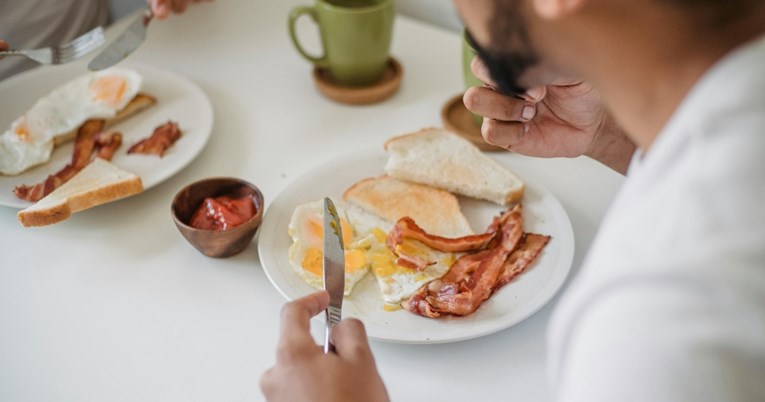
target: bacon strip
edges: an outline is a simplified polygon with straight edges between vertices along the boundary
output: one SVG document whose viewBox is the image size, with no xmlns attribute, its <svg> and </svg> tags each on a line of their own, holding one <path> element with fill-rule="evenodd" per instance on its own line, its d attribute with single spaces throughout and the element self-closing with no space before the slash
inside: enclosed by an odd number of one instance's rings
<svg viewBox="0 0 765 402">
<path fill-rule="evenodd" d="M 443 278 L 432 281 L 421 288 L 408 300 L 401 304 L 404 308 L 414 313 L 435 318 L 445 314 L 464 316 L 472 313 L 492 294 L 504 264 L 510 254 L 518 245 L 523 235 L 523 225 L 520 204 L 516 206 L 499 217 L 497 241 L 493 241 L 491 247 L 485 250 L 463 256 L 458 259 Z"/>
<path fill-rule="evenodd" d="M 129 154 L 135 153 L 150 154 L 155 154 L 162 157 L 167 149 L 175 143 L 182 135 L 181 131 L 176 123 L 171 121 L 168 122 L 155 128 L 155 129 L 151 136 L 140 141 L 129 148 L 127 152 Z"/>
<path fill-rule="evenodd" d="M 462 252 L 476 250 L 486 247 L 496 234 L 499 218 L 495 218 L 485 233 L 477 235 L 473 235 L 456 238 L 447 238 L 429 234 L 423 229 L 410 217 L 402 217 L 397 222 L 393 229 L 388 233 L 387 243 L 388 247 L 395 252 L 396 246 L 402 243 L 405 238 L 416 240 L 424 244 L 433 249 L 446 252 Z"/>
<path fill-rule="evenodd" d="M 528 269 L 549 241 L 551 237 L 532 233 L 525 233 L 521 242 L 508 258 L 503 265 L 496 283 L 494 286 L 493 293 L 497 291 L 502 287 L 510 282 Z"/>
<path fill-rule="evenodd" d="M 118 133 L 102 133 L 106 121 L 95 119 L 87 121 L 79 128 L 75 142 L 71 162 L 59 171 L 48 176 L 43 182 L 32 185 L 24 185 L 16 186 L 13 191 L 18 198 L 33 202 L 38 201 L 65 183 L 91 162 L 95 156 L 110 160 L 122 141 L 122 135 Z"/>
<path fill-rule="evenodd" d="M 95 140 L 96 150 L 95 156 L 107 160 L 111 160 L 115 152 L 122 145 L 122 134 L 118 132 L 114 132 L 106 133 L 102 132 L 96 136 Z"/>
<path fill-rule="evenodd" d="M 420 271 L 435 263 L 434 261 L 430 261 L 426 260 L 421 257 L 417 256 L 412 256 L 401 253 L 396 260 L 397 265 Z"/>
</svg>

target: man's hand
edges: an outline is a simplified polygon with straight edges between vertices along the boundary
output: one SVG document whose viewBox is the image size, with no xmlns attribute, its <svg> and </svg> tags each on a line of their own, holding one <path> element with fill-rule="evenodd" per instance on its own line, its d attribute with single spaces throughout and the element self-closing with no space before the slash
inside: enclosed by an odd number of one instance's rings
<svg viewBox="0 0 765 402">
<path fill-rule="evenodd" d="M 177 13 L 183 13 L 190 3 L 195 3 L 205 1 L 211 1 L 209 0 L 147 0 L 148 4 L 149 4 L 153 14 L 159 19 L 165 19 L 169 15 L 171 10 Z"/>
<path fill-rule="evenodd" d="M 326 309 L 329 298 L 327 293 L 322 291 L 288 303 L 283 307 L 280 339 L 277 350 L 276 365 L 262 375 L 260 383 L 261 388 L 268 401 L 299 402 L 303 401 L 324 402 L 344 402 L 348 401 L 387 402 L 388 398 L 386 389 L 377 371 L 362 322 L 355 319 L 344 319 L 333 328 L 331 337 L 337 353 L 324 354 L 322 348 L 316 344 L 309 332 L 311 317 L 320 313 Z"/>
<path fill-rule="evenodd" d="M 525 155 L 543 157 L 572 157 L 587 155 L 622 173 L 626 171 L 635 146 L 608 114 L 598 94 L 586 83 L 560 80 L 548 86 L 532 88 L 520 99 L 495 92 L 487 69 L 477 56 L 473 61 L 471 67 L 476 77 L 485 82 L 488 86 L 468 88 L 463 99 L 466 107 L 474 113 L 485 116 L 481 131 L 484 138 L 488 143 Z"/>
</svg>

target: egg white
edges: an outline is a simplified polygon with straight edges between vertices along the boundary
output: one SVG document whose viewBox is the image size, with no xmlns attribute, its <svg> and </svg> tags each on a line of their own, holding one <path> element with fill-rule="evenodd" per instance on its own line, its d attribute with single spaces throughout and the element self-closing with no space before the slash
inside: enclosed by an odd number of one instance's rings
<svg viewBox="0 0 765 402">
<path fill-rule="evenodd" d="M 358 243 L 367 248 L 367 257 L 370 262 L 370 270 L 376 278 L 386 309 L 395 310 L 398 305 L 412 295 L 421 287 L 431 281 L 442 277 L 448 272 L 454 262 L 461 254 L 443 252 L 432 249 L 419 242 L 410 239 L 405 240 L 405 247 L 412 255 L 434 263 L 421 270 L 414 269 L 396 264 L 396 257 L 388 247 L 386 243 L 387 234 L 394 225 L 355 206 L 349 206 L 346 211 L 349 219 L 359 237 Z"/>
<path fill-rule="evenodd" d="M 294 271 L 308 284 L 318 289 L 323 289 L 323 279 L 320 269 L 309 270 L 303 266 L 305 259 L 314 260 L 322 258 L 321 252 L 323 245 L 323 236 L 319 228 L 323 221 L 323 199 L 299 205 L 293 212 L 288 228 L 288 233 L 294 242 L 289 248 L 289 261 Z M 346 261 L 349 261 L 349 254 L 353 254 L 354 261 L 364 260 L 353 266 L 346 263 L 344 295 L 350 295 L 354 286 L 368 273 L 368 265 L 364 245 L 359 245 L 351 228 L 350 234 L 347 230 L 343 233 L 346 252 Z M 350 224 L 342 205 L 336 205 L 339 217 Z M 351 238 L 345 238 L 349 233 Z"/>
<path fill-rule="evenodd" d="M 39 99 L 26 113 L 15 120 L 0 137 L 0 173 L 7 175 L 14 175 L 50 160 L 51 153 L 54 147 L 55 139 L 69 136 L 74 132 L 88 119 L 111 119 L 132 100 L 139 91 L 142 81 L 141 75 L 134 70 L 122 68 L 113 68 L 80 76 L 65 83 Z M 117 92 L 111 92 L 97 89 L 104 88 L 105 81 L 117 83 Z"/>
</svg>

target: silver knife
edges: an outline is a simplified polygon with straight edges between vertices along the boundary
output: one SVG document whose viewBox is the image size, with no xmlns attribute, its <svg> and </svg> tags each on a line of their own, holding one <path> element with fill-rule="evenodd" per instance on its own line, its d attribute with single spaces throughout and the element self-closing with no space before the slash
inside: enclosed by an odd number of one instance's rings
<svg viewBox="0 0 765 402">
<path fill-rule="evenodd" d="M 334 346 L 330 341 L 330 329 L 341 320 L 341 313 L 345 284 L 345 267 L 344 248 L 340 220 L 334 204 L 330 198 L 324 198 L 323 231 L 324 235 L 323 254 L 323 269 L 324 289 L 329 293 L 330 299 L 326 314 L 326 321 L 324 347 L 324 354 L 334 350 Z"/>
<path fill-rule="evenodd" d="M 150 9 L 146 9 L 110 44 L 95 57 L 88 65 L 88 69 L 92 71 L 102 70 L 116 64 L 124 59 L 141 45 L 144 41 L 146 37 L 147 26 L 153 17 L 153 14 Z"/>
</svg>

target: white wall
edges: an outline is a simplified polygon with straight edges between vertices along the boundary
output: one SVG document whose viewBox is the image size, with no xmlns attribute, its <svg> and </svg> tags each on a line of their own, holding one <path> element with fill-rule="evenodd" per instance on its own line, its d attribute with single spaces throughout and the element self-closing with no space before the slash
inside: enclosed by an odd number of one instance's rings
<svg viewBox="0 0 765 402">
<path fill-rule="evenodd" d="M 398 11 L 402 14 L 414 17 L 459 32 L 462 28 L 462 23 L 459 18 L 451 0 L 395 0 Z"/>
</svg>

